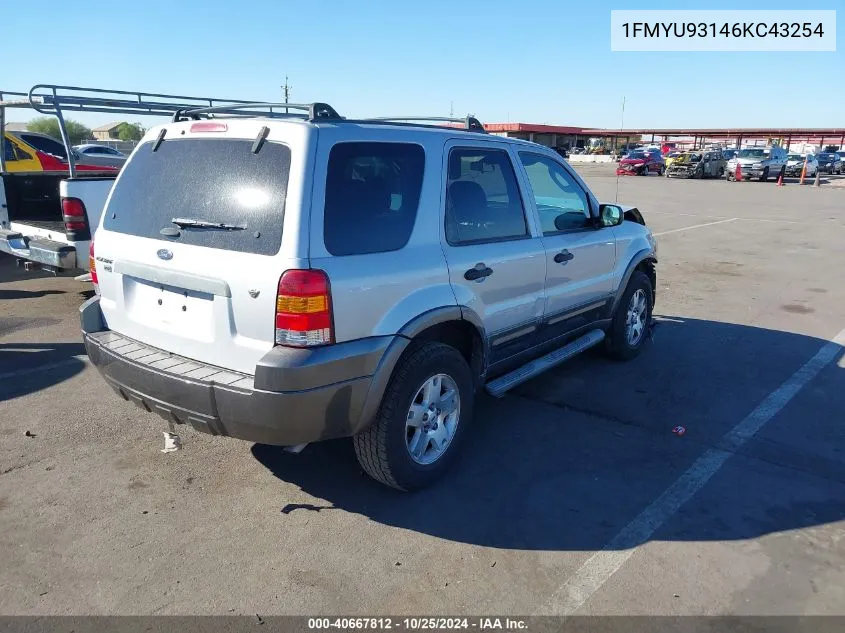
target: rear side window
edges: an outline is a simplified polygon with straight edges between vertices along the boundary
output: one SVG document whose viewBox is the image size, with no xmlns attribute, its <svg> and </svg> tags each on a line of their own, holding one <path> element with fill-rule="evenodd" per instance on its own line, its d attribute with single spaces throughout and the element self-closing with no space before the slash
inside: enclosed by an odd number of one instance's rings
<svg viewBox="0 0 845 633">
<path fill-rule="evenodd" d="M 337 256 L 393 251 L 403 248 L 408 242 L 415 222 L 422 184 L 425 158 L 423 148 L 417 144 L 370 142 L 337 143 L 331 150 L 328 163 L 324 217 L 324 242 L 328 252 Z"/>
<path fill-rule="evenodd" d="M 27 143 L 39 151 L 66 159 L 67 155 L 63 144 L 53 139 L 47 137 L 29 134 L 21 134 L 21 138 Z"/>
<path fill-rule="evenodd" d="M 103 227 L 109 230 L 146 238 L 163 239 L 205 247 L 268 255 L 276 254 L 280 249 L 291 156 L 289 148 L 276 142 L 267 142 L 257 154 L 252 153 L 253 140 L 217 139 L 165 139 L 154 153 L 150 142 L 143 144 L 124 168 L 115 186 L 105 214 Z M 164 236 L 161 229 L 175 230 L 174 219 L 228 224 L 228 229 L 186 227 L 179 230 L 177 236 Z"/>
</svg>

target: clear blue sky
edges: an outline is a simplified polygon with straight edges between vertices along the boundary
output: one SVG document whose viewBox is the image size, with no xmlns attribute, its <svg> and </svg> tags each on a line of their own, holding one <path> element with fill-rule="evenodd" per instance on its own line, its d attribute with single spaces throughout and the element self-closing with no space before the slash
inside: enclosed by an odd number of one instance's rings
<svg viewBox="0 0 845 633">
<path fill-rule="evenodd" d="M 33 83 L 53 83 L 240 99 L 281 100 L 280 86 L 287 75 L 292 86 L 292 101 L 327 101 L 346 116 L 413 114 L 448 115 L 452 101 L 456 115 L 472 112 L 485 122 L 514 121 L 608 127 L 619 127 L 621 97 L 626 96 L 625 127 L 736 126 L 845 127 L 845 47 L 842 34 L 845 5 L 841 0 L 766 2 L 766 8 L 839 9 L 837 53 L 650 53 L 610 52 L 610 8 L 705 8 L 710 9 L 751 8 L 745 3 L 716 0 L 689 3 L 632 0 L 627 2 L 536 0 L 474 2 L 435 0 L 416 2 L 373 0 L 368 2 L 260 0 L 226 2 L 159 0 L 101 3 L 43 0 L 32 2 L 10 0 L 3 29 L 4 58 L 0 89 L 27 90 Z M 106 114 L 78 117 L 90 126 L 113 119 Z M 28 120 L 28 111 L 10 112 L 10 120 Z"/>
</svg>

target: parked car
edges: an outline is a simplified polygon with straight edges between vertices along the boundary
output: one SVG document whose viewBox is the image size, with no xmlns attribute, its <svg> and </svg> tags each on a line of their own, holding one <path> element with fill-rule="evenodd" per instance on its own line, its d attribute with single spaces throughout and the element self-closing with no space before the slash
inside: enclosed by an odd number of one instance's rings
<svg viewBox="0 0 845 633">
<path fill-rule="evenodd" d="M 677 150 L 671 150 L 668 154 L 664 155 L 664 170 L 667 171 L 675 159 L 682 155 L 684 152 Z"/>
<path fill-rule="evenodd" d="M 43 171 L 43 166 L 39 160 L 37 151 L 32 147 L 7 131 L 3 136 L 4 165 L 6 173 L 26 173 L 39 172 Z"/>
<path fill-rule="evenodd" d="M 842 174 L 845 169 L 843 166 L 843 158 L 837 152 L 823 152 L 818 155 L 819 172 L 830 174 Z"/>
<path fill-rule="evenodd" d="M 786 176 L 800 177 L 806 162 L 806 177 L 814 177 L 818 169 L 818 162 L 815 156 L 811 154 L 805 156 L 795 153 L 791 153 L 787 155 Z"/>
<path fill-rule="evenodd" d="M 489 135 L 472 119 L 464 129 L 343 119 L 325 104 L 313 104 L 308 118 L 239 118 L 173 122 L 149 130 L 116 180 L 90 255 L 98 294 L 81 307 L 81 323 L 88 356 L 118 395 L 177 424 L 187 423 L 200 431 L 300 449 L 304 443 L 351 435 L 361 467 L 378 482 L 407 491 L 425 486 L 442 474 L 468 440 L 476 390 L 484 388 L 494 396 L 596 344 L 623 360 L 637 356 L 648 337 L 656 285 L 656 242 L 638 210 L 599 202 L 579 176 L 554 150 L 529 142 Z"/>
<path fill-rule="evenodd" d="M 839 158 L 840 174 L 845 173 L 845 150 L 841 150 L 834 152 Z"/>
<path fill-rule="evenodd" d="M 741 165 L 741 171 L 743 179 L 749 179 L 756 178 L 764 182 L 771 176 L 776 178 L 787 161 L 787 154 L 784 148 L 774 145 L 773 146 L 745 148 L 741 149 L 727 164 L 726 176 L 729 180 L 735 179 L 737 163 Z"/>
<path fill-rule="evenodd" d="M 62 144 L 51 137 L 40 133 L 11 131 L 5 133 L 3 137 L 5 139 L 4 148 L 6 167 L 6 171 L 10 173 L 35 172 L 67 172 L 67 153 Z M 78 162 L 77 168 L 81 171 L 92 172 L 114 172 L 113 166 L 102 169 L 100 165 L 94 165 L 75 153 L 75 157 Z"/>
<path fill-rule="evenodd" d="M 118 167 L 122 167 L 127 158 L 125 154 L 117 150 L 107 146 L 95 144 L 74 145 L 74 149 L 79 155 L 81 160 L 88 164 Z"/>
<path fill-rule="evenodd" d="M 646 176 L 653 172 L 662 175 L 664 171 L 664 161 L 662 156 L 659 151 L 633 150 L 620 160 L 619 165 L 616 171 L 616 175 L 639 175 Z"/>
<path fill-rule="evenodd" d="M 704 150 L 700 151 L 685 152 L 676 158 L 666 172 L 666 176 L 672 178 L 721 178 L 725 170 L 725 163 L 720 150 Z"/>
</svg>

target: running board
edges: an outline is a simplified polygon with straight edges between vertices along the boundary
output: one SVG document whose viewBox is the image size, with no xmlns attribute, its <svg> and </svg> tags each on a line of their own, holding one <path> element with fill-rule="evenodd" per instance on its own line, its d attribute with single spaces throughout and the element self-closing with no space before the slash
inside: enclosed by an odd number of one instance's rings
<svg viewBox="0 0 845 633">
<path fill-rule="evenodd" d="M 568 360 L 602 341 L 605 337 L 604 331 L 595 329 L 562 347 L 546 355 L 531 361 L 520 367 L 486 384 L 486 389 L 489 394 L 498 398 L 504 396 L 507 391 L 547 370 L 552 368 Z"/>
</svg>

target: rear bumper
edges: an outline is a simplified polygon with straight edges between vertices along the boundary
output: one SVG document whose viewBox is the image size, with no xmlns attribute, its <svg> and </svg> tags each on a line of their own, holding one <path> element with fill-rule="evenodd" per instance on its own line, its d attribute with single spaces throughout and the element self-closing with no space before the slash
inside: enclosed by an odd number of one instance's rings
<svg viewBox="0 0 845 633">
<path fill-rule="evenodd" d="M 398 354 L 396 350 L 407 344 L 402 337 L 377 337 L 310 350 L 274 349 L 261 360 L 254 375 L 240 374 L 185 358 L 139 343 L 105 328 L 99 306 L 99 297 L 94 297 L 80 308 L 84 342 L 89 358 L 112 388 L 123 398 L 176 424 L 188 424 L 202 432 L 268 444 L 291 445 L 354 435 L 371 421 Z"/>
<path fill-rule="evenodd" d="M 5 229 L 0 229 L 0 251 L 7 253 L 16 257 L 60 269 L 77 269 L 77 253 L 74 245 L 55 241 L 44 238 L 29 238 L 17 231 Z"/>
</svg>

